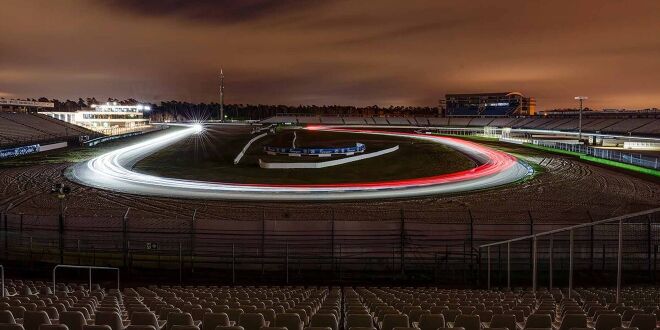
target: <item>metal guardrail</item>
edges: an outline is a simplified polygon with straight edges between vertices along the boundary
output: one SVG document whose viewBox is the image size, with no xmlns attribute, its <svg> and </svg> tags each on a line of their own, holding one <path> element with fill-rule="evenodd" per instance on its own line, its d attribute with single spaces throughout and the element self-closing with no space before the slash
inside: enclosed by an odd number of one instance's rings
<svg viewBox="0 0 660 330">
<path fill-rule="evenodd" d="M 92 284 L 92 269 L 113 270 L 117 270 L 117 289 L 120 290 L 120 269 L 115 267 L 88 266 L 68 265 L 61 264 L 57 265 L 53 268 L 52 274 L 53 280 L 53 293 L 57 292 L 56 291 L 56 273 L 57 269 L 61 268 L 78 269 L 89 269 L 89 289 L 91 292 Z"/>
<path fill-rule="evenodd" d="M 641 154 L 635 154 L 631 152 L 625 152 L 614 150 L 594 148 L 589 146 L 537 140 L 531 140 L 531 143 L 536 145 L 568 151 L 580 153 L 598 158 L 610 160 L 622 163 L 629 164 L 654 169 L 660 169 L 660 161 L 658 157 Z"/>
<path fill-rule="evenodd" d="M 481 248 L 486 248 L 487 256 L 487 288 L 490 289 L 491 285 L 491 273 L 490 248 L 492 247 L 506 244 L 507 248 L 507 287 L 511 287 L 510 281 L 511 267 L 510 247 L 511 243 L 532 239 L 532 288 L 535 293 L 537 286 L 537 241 L 539 237 L 547 236 L 551 236 L 549 250 L 550 265 L 549 272 L 549 276 L 550 288 L 552 288 L 552 252 L 553 246 L 552 235 L 569 231 L 569 263 L 568 286 L 568 296 L 570 299 L 573 286 L 573 271 L 574 231 L 578 229 L 585 228 L 608 223 L 618 223 L 617 271 L 616 294 L 616 302 L 620 302 L 620 295 L 622 271 L 622 263 L 623 221 L 629 219 L 641 216 L 649 216 L 655 213 L 660 212 L 660 208 L 654 208 L 649 210 L 634 213 L 602 220 L 539 233 L 502 241 L 481 245 L 478 247 L 481 255 Z"/>
</svg>

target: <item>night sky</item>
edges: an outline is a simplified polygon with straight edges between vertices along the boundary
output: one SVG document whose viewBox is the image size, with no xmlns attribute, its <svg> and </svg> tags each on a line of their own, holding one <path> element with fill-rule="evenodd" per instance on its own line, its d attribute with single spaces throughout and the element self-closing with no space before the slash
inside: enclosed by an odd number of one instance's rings
<svg viewBox="0 0 660 330">
<path fill-rule="evenodd" d="M 0 97 L 99 98 L 131 98 L 152 102 L 164 100 L 217 101 L 218 70 L 225 68 L 226 103 L 385 105 L 435 105 L 445 93 L 515 91 L 536 97 L 539 108 L 575 107 L 574 95 L 589 95 L 587 106 L 598 108 L 637 108 L 660 107 L 660 1 L 618 1 L 614 0 L 574 1 L 508 1 L 322 0 L 203 0 L 2 0 L 0 7 Z"/>
</svg>

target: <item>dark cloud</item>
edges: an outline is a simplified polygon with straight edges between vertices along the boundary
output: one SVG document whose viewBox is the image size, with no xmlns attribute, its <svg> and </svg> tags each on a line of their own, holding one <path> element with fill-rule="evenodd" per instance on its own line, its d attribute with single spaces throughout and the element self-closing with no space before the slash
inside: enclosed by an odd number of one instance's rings
<svg viewBox="0 0 660 330">
<path fill-rule="evenodd" d="M 590 108 L 643 108 L 660 106 L 660 91 L 657 86 L 660 75 L 660 19 L 660 0 L 642 0 L 631 2 L 591 0 L 560 0 L 547 2 L 522 0 L 493 1 L 353 0 L 214 1 L 136 0 L 2 0 L 3 18 L 0 23 L 0 96 L 72 98 L 83 96 L 134 98 L 147 101 L 171 100 L 218 101 L 217 74 L 222 66 L 226 74 L 226 101 L 236 103 L 394 105 L 434 105 L 446 93 L 477 92 L 516 90 L 538 98 L 539 109 L 574 106 L 573 95 L 588 95 Z"/>
<path fill-rule="evenodd" d="M 196 0 L 98 0 L 103 4 L 112 9 L 122 9 L 138 15 L 179 17 L 198 22 L 217 23 L 237 22 L 253 20 L 266 16 L 274 16 L 320 4 L 322 0 Z"/>
</svg>

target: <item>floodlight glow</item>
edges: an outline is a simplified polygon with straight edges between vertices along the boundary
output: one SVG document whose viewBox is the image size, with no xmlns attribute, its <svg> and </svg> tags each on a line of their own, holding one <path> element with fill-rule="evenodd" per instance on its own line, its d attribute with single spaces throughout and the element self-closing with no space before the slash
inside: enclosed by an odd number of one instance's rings
<svg viewBox="0 0 660 330">
<path fill-rule="evenodd" d="M 319 126 L 313 128 L 317 130 L 402 137 L 443 144 L 467 155 L 476 161 L 479 165 L 469 170 L 420 178 L 374 182 L 323 184 L 253 184 L 210 182 L 161 177 L 139 173 L 129 169 L 137 162 L 147 156 L 202 130 L 202 124 L 194 124 L 182 129 L 178 130 L 132 145 L 105 154 L 67 169 L 67 175 L 70 179 L 79 183 L 99 188 L 135 194 L 184 198 L 251 200 L 348 200 L 382 198 L 396 198 L 448 193 L 456 193 L 489 188 L 513 182 L 533 173 L 530 167 L 525 165 L 509 154 L 486 147 L 477 143 L 449 137 L 410 133 L 338 128 Z"/>
<path fill-rule="evenodd" d="M 204 128 L 202 124 L 200 123 L 196 123 L 192 125 L 192 129 L 193 128 L 195 134 L 199 134 L 203 132 L 204 130 Z"/>
</svg>

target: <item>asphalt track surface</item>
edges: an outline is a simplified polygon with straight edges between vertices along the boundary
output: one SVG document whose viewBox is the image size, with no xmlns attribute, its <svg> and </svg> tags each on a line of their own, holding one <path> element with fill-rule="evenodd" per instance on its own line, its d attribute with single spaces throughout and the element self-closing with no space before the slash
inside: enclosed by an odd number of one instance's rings
<svg viewBox="0 0 660 330">
<path fill-rule="evenodd" d="M 448 146 L 473 158 L 479 165 L 473 169 L 447 174 L 413 179 L 373 182 L 302 185 L 224 183 L 167 178 L 135 172 L 130 170 L 138 161 L 155 152 L 199 132 L 199 126 L 191 126 L 186 128 L 157 137 L 107 153 L 69 168 L 66 174 L 69 179 L 84 185 L 112 191 L 141 195 L 182 198 L 205 199 L 293 201 L 298 200 L 346 200 L 396 198 L 464 192 L 495 187 L 517 181 L 533 173 L 530 167 L 525 165 L 509 154 L 486 147 L 476 143 L 455 138 L 409 133 L 316 126 L 307 129 L 393 136 L 430 141 Z"/>
</svg>

